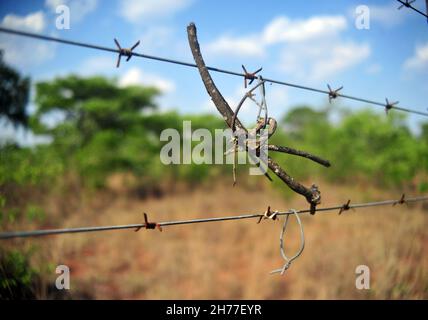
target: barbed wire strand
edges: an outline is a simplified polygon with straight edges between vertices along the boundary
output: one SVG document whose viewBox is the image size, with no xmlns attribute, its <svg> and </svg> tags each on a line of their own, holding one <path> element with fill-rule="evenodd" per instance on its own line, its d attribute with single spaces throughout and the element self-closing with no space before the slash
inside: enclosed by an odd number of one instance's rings
<svg viewBox="0 0 428 320">
<path fill-rule="evenodd" d="M 414 11 L 427 18 L 428 20 L 428 16 L 427 14 L 412 6 L 412 3 L 415 1 L 411 2 L 407 1 L 397 0 L 399 2 L 403 5 L 398 8 L 401 9 L 402 7 L 406 7 L 413 10 Z"/>
<path fill-rule="evenodd" d="M 2 27 L 0 27 L 0 32 L 22 36 L 36 39 L 56 42 L 76 46 L 110 52 L 123 55 L 123 52 L 119 49 L 112 48 L 81 42 L 63 39 L 61 38 L 49 36 Z M 337 93 L 337 97 L 341 97 L 350 100 L 352 100 L 383 107 L 384 108 L 399 110 L 405 112 L 416 114 L 428 117 L 428 113 L 408 108 L 400 107 L 368 99 L 340 93 Z M 128 56 L 134 56 L 147 59 L 190 67 L 197 68 L 197 64 L 157 56 L 138 53 L 130 51 Z M 271 83 L 319 93 L 330 96 L 331 92 L 330 91 L 297 84 L 292 83 L 268 78 L 264 78 L 265 81 Z M 210 71 L 242 77 L 245 79 L 248 75 L 244 73 L 232 71 L 214 67 L 206 67 Z"/>
<path fill-rule="evenodd" d="M 44 236 L 73 233 L 80 233 L 129 229 L 137 229 L 146 228 L 149 223 L 142 223 L 138 224 L 117 225 L 109 226 L 87 227 L 73 228 L 53 229 L 26 231 L 4 232 L 0 232 L 0 240 L 19 238 Z M 155 223 L 150 223 L 150 225 L 156 225 L 156 227 L 160 228 L 168 226 L 185 225 L 213 222 L 227 221 L 247 219 L 252 219 L 264 217 L 264 214 L 257 213 L 255 214 L 248 214 L 233 216 L 206 218 L 186 220 L 170 221 Z M 428 201 L 428 194 L 427 196 L 423 196 L 404 199 L 403 195 L 399 200 L 388 200 L 373 202 L 360 203 L 352 204 L 348 204 L 347 208 L 354 209 L 378 206 L 393 205 L 407 203 L 411 203 L 424 201 Z M 311 209 L 306 209 L 302 210 L 291 210 L 280 212 L 276 212 L 277 216 L 285 215 L 310 213 Z M 343 209 L 344 205 L 339 205 L 335 206 L 322 208 L 317 208 L 315 212 L 320 212 L 335 211 Z"/>
</svg>

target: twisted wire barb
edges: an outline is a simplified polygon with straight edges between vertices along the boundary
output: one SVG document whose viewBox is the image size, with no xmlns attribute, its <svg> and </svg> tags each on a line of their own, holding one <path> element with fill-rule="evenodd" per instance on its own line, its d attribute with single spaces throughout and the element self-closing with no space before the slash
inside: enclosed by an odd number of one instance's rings
<svg viewBox="0 0 428 320">
<path fill-rule="evenodd" d="M 119 68 L 122 56 L 126 56 L 127 57 L 126 61 L 129 61 L 133 55 L 133 51 L 140 43 L 140 41 L 138 41 L 130 48 L 122 48 L 120 44 L 116 38 L 114 40 L 115 43 L 118 48 L 119 52 L 117 60 L 116 67 Z"/>
<path fill-rule="evenodd" d="M 81 233 L 113 230 L 134 229 L 139 229 L 148 227 L 145 223 L 140 223 L 138 224 L 117 225 L 109 226 L 87 227 L 55 229 L 26 231 L 4 232 L 0 232 L 0 240 L 16 238 L 34 237 L 41 236 L 75 233 Z M 186 225 L 202 223 L 250 219 L 258 219 L 263 218 L 265 214 L 256 213 L 254 214 L 249 214 L 211 218 L 170 221 L 156 223 L 156 226 L 161 227 L 180 225 Z M 349 204 L 349 208 L 352 209 L 399 204 L 403 203 L 401 198 L 397 200 L 388 200 L 372 202 Z M 304 209 L 302 210 L 291 210 L 280 212 L 276 212 L 276 216 L 280 216 L 294 214 L 300 215 L 301 214 L 310 213 L 311 209 Z M 337 211 L 343 208 L 343 204 L 334 206 L 322 208 L 315 208 L 316 212 L 320 212 Z M 407 198 L 404 203 L 410 203 L 428 201 L 428 195 L 419 197 Z M 152 221 L 150 224 L 154 224 Z"/>
<path fill-rule="evenodd" d="M 427 18 L 428 20 L 428 14 L 427 14 L 412 6 L 412 3 L 416 1 L 415 0 L 411 1 L 408 0 L 404 1 L 400 0 L 396 0 L 402 4 L 398 7 L 399 10 L 404 7 L 406 7 L 414 11 Z M 428 8 L 427 6 L 427 10 L 428 12 Z M 428 4 L 427 5 L 428 7 Z"/>
<path fill-rule="evenodd" d="M 50 41 L 76 46 L 77 46 L 120 54 L 121 50 L 82 42 L 63 39 L 62 38 L 54 37 L 28 32 L 16 30 L 8 28 L 0 27 L 0 32 L 37 39 L 41 40 Z M 264 78 L 265 81 L 271 83 L 314 92 L 330 96 L 331 92 L 327 90 L 319 89 L 307 86 L 292 83 L 268 78 Z M 131 52 L 133 56 L 148 59 L 190 67 L 197 68 L 197 64 L 157 56 Z M 337 93 L 337 97 L 341 97 L 347 99 L 361 102 L 386 108 L 386 104 L 381 102 L 340 93 Z M 251 74 L 232 71 L 214 67 L 206 67 L 210 71 L 242 77 L 246 80 L 248 80 Z M 428 117 L 428 113 L 404 107 L 392 106 L 393 109 Z"/>
</svg>

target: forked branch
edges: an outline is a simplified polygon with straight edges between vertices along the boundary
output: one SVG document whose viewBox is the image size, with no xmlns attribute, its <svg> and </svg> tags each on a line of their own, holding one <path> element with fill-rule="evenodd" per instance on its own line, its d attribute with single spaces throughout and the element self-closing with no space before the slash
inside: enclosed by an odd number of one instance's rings
<svg viewBox="0 0 428 320">
<path fill-rule="evenodd" d="M 197 37 L 196 25 L 192 23 L 187 27 L 188 39 L 192 54 L 203 82 L 208 93 L 216 107 L 229 127 L 233 129 L 241 129 L 248 132 L 236 116 L 234 118 L 234 112 L 224 98 L 216 86 L 206 66 L 200 50 L 200 48 Z M 274 173 L 294 191 L 304 196 L 311 206 L 311 213 L 315 213 L 316 205 L 320 204 L 321 198 L 320 193 L 317 187 L 314 185 L 310 188 L 308 188 L 296 181 L 283 169 L 269 157 L 268 158 L 267 165 Z M 269 150 L 289 153 L 305 157 L 320 163 L 325 166 L 330 166 L 329 162 L 318 157 L 309 154 L 305 152 L 283 147 L 269 146 Z"/>
</svg>

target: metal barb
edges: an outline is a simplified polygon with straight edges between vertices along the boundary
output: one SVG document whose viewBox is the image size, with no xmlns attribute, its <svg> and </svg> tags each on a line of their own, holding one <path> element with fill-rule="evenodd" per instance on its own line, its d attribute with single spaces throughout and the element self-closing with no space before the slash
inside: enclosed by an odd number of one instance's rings
<svg viewBox="0 0 428 320">
<path fill-rule="evenodd" d="M 398 10 L 403 9 L 401 8 L 405 7 L 412 10 L 425 17 L 428 18 L 428 2 L 427 0 L 425 1 L 427 6 L 427 12 L 425 13 L 413 6 L 411 4 L 415 2 L 415 0 L 407 1 L 409 0 L 402 1 L 404 0 L 396 0 L 402 4 L 398 7 Z"/>
<path fill-rule="evenodd" d="M 417 0 L 405 0 L 405 2 L 403 2 L 399 1 L 402 3 L 398 8 L 398 10 L 400 10 L 404 7 L 410 8 L 412 3 L 413 3 Z"/>
<path fill-rule="evenodd" d="M 400 101 L 392 102 L 391 102 L 387 99 L 389 98 L 385 98 L 386 103 L 385 106 L 385 110 L 386 114 L 388 114 L 389 110 L 395 108 L 395 104 L 396 106 L 399 102 Z"/>
<path fill-rule="evenodd" d="M 247 87 L 247 86 L 252 84 L 255 79 L 257 78 L 256 75 L 258 73 L 263 69 L 262 67 L 253 72 L 248 72 L 244 65 L 242 65 L 242 68 L 244 72 L 244 85 L 246 89 Z M 247 83 L 248 79 L 250 81 Z"/>
<path fill-rule="evenodd" d="M 350 204 L 351 200 L 349 199 L 340 209 L 338 214 L 340 215 L 343 213 L 341 212 L 347 211 L 351 209 Z"/>
<path fill-rule="evenodd" d="M 146 213 L 144 213 L 144 225 L 136 228 L 135 232 L 138 232 L 141 228 L 150 229 L 154 229 L 158 228 L 162 233 L 162 228 L 160 224 L 154 222 L 150 222 L 148 221 L 148 217 Z"/>
<path fill-rule="evenodd" d="M 130 48 L 122 48 L 120 45 L 120 44 L 116 38 L 114 38 L 114 41 L 119 50 L 116 67 L 119 68 L 122 56 L 126 56 L 127 57 L 126 61 L 129 61 L 133 55 L 133 51 L 140 43 L 140 41 L 138 41 Z"/>
<path fill-rule="evenodd" d="M 343 86 L 339 87 L 338 89 L 332 90 L 332 89 L 328 83 L 327 86 L 329 90 L 328 95 L 329 99 L 329 103 L 331 103 L 332 100 L 336 99 L 339 95 L 339 91 L 343 89 Z"/>
<path fill-rule="evenodd" d="M 260 216 L 260 218 L 257 223 L 258 225 L 262 220 L 269 219 L 270 219 L 274 221 L 278 219 L 277 214 L 278 216 L 279 211 L 277 210 L 276 210 L 272 212 L 270 207 L 269 205 L 266 211 L 265 211 L 263 215 Z"/>
<path fill-rule="evenodd" d="M 400 199 L 401 200 L 399 200 L 392 205 L 394 206 L 398 204 L 402 205 L 403 204 L 407 204 L 407 202 L 405 198 L 405 194 L 403 193 Z"/>
</svg>

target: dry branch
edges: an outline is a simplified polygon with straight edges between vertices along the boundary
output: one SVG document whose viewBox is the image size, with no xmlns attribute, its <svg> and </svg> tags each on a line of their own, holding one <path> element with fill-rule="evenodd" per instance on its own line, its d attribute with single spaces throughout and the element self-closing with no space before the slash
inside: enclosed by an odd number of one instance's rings
<svg viewBox="0 0 428 320">
<path fill-rule="evenodd" d="M 188 39 L 192 54 L 203 82 L 208 93 L 216 107 L 229 127 L 233 129 L 241 129 L 248 133 L 248 131 L 242 124 L 237 117 L 234 117 L 234 113 L 216 86 L 206 66 L 200 50 L 200 48 L 197 37 L 196 26 L 192 23 L 187 27 Z M 308 188 L 296 181 L 291 176 L 269 157 L 268 158 L 268 167 L 284 182 L 294 191 L 304 196 L 311 206 L 311 212 L 314 213 L 316 206 L 320 203 L 321 199 L 320 193 L 317 187 L 314 185 L 310 188 Z M 329 162 L 307 153 L 284 147 L 275 147 L 271 146 L 270 150 L 289 153 L 305 157 L 329 167 Z"/>
</svg>

